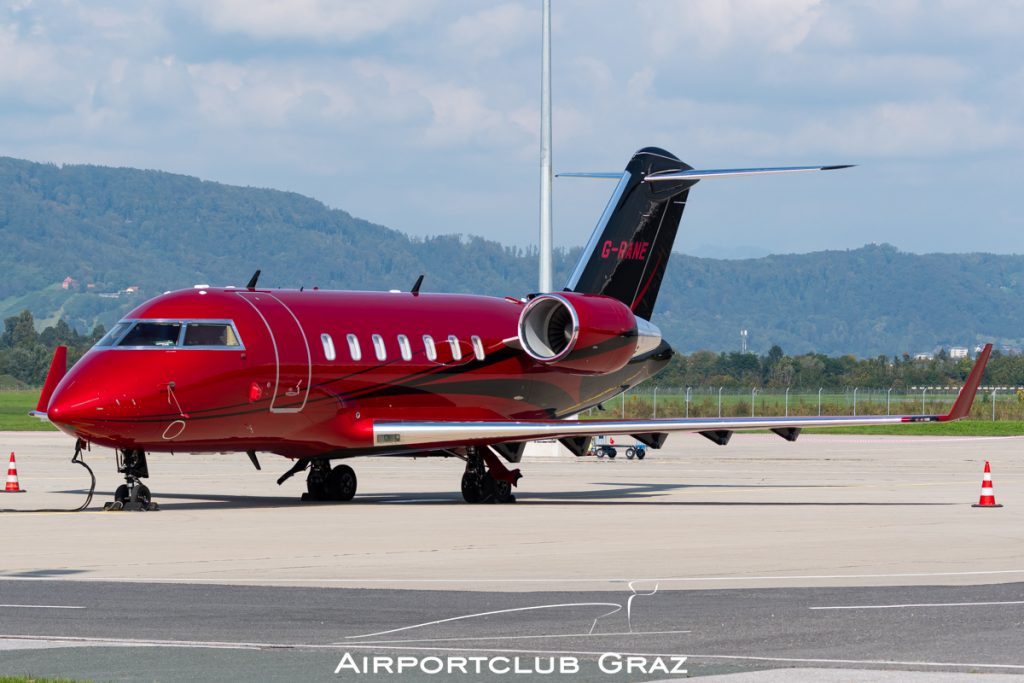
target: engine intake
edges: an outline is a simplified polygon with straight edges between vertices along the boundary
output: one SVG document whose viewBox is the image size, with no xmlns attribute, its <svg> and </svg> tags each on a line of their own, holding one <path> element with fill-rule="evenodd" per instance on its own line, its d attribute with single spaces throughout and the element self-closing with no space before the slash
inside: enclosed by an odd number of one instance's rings
<svg viewBox="0 0 1024 683">
<path fill-rule="evenodd" d="M 621 369 L 636 355 L 655 348 L 661 341 L 660 331 L 648 322 L 638 318 L 621 302 L 608 296 L 575 293 L 542 294 L 531 300 L 522 311 L 519 322 L 519 337 L 522 347 L 531 358 L 546 364 L 556 364 L 560 367 L 583 374 L 603 374 Z"/>
</svg>

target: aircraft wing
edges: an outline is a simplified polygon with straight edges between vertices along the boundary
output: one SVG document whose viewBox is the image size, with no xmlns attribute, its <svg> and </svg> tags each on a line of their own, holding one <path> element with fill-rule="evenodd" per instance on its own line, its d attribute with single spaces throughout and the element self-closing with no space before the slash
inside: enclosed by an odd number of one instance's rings
<svg viewBox="0 0 1024 683">
<path fill-rule="evenodd" d="M 968 415 L 983 375 L 992 347 L 989 343 L 981 353 L 950 411 L 944 415 L 770 417 L 751 417 L 630 420 L 533 420 L 511 421 L 401 421 L 375 420 L 373 424 L 373 438 L 375 446 L 428 446 L 437 447 L 526 441 L 542 439 L 578 439 L 595 435 L 632 435 L 656 447 L 660 446 L 669 432 L 698 432 L 715 442 L 724 445 L 734 431 L 771 430 L 790 441 L 795 440 L 803 428 L 888 425 L 959 420 Z"/>
</svg>

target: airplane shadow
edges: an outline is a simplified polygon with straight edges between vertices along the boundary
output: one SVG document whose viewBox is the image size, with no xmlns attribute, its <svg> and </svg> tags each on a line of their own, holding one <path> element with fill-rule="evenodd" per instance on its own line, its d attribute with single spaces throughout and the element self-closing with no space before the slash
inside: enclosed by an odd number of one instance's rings
<svg viewBox="0 0 1024 683">
<path fill-rule="evenodd" d="M 546 506 L 629 505 L 687 507 L 717 506 L 730 507 L 884 507 L 952 506 L 957 503 L 929 502 L 806 501 L 762 501 L 740 500 L 696 501 L 662 499 L 667 493 L 684 489 L 736 488 L 728 485 L 703 485 L 658 483 L 622 485 L 603 483 L 614 488 L 582 491 L 548 491 L 544 492 L 514 491 L 517 505 L 537 505 Z M 354 500 L 346 503 L 301 501 L 297 496 L 265 496 L 179 493 L 155 491 L 153 497 L 162 510 L 264 509 L 318 506 L 387 505 L 466 505 L 459 492 L 407 492 L 358 494 Z M 745 486 L 740 488 L 763 488 L 767 490 L 787 488 L 833 488 L 827 485 L 795 485 L 774 484 Z M 101 507 L 103 502 L 113 498 L 113 492 L 96 491 L 93 507 Z M 84 490 L 68 490 L 60 493 L 84 493 Z"/>
</svg>

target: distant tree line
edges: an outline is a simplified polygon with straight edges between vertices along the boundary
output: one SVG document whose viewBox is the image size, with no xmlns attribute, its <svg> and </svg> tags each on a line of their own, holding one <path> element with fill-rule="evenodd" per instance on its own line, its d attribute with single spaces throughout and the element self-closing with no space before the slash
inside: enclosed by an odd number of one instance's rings
<svg viewBox="0 0 1024 683">
<path fill-rule="evenodd" d="M 973 364 L 971 358 L 953 359 L 943 350 L 929 360 L 914 360 L 907 355 L 858 359 L 851 355 L 833 357 L 815 353 L 789 356 L 776 344 L 764 356 L 752 353 L 699 351 L 688 355 L 676 354 L 667 368 L 648 383 L 665 387 L 720 386 L 728 388 L 769 387 L 803 389 L 851 386 L 905 389 L 914 386 L 958 386 L 965 380 Z M 5 319 L 0 342 L 0 389 L 43 385 L 55 346 L 67 345 L 70 366 L 106 333 L 101 324 L 87 334 L 81 334 L 62 319 L 38 333 L 32 314 L 27 310 Z M 986 384 L 1013 386 L 1024 384 L 1024 356 L 1002 354 L 995 350 L 988 364 L 984 380 Z"/>
<path fill-rule="evenodd" d="M 916 386 L 943 386 L 956 387 L 963 384 L 975 361 L 969 358 L 952 359 L 944 349 L 928 360 L 915 359 L 906 354 L 891 357 L 883 355 L 867 359 L 858 359 L 852 355 L 830 356 L 814 353 L 789 356 L 776 344 L 765 356 L 752 353 L 698 351 L 688 355 L 677 354 L 666 369 L 651 381 L 665 387 L 708 386 L 732 388 L 764 387 L 773 388 L 816 389 L 820 387 L 864 387 L 906 389 Z M 1003 354 L 995 349 L 986 368 L 983 384 L 1002 386 L 1016 386 L 1024 384 L 1024 356 Z"/>
<path fill-rule="evenodd" d="M 37 332 L 33 315 L 27 310 L 19 314 L 5 319 L 3 331 L 0 335 L 0 388 L 8 389 L 43 385 L 55 348 L 59 345 L 67 345 L 69 366 L 75 362 L 97 341 L 105 334 L 104 327 L 98 326 L 88 335 L 80 334 L 64 320 L 59 320 L 55 325 L 47 327 L 41 332 Z"/>
</svg>

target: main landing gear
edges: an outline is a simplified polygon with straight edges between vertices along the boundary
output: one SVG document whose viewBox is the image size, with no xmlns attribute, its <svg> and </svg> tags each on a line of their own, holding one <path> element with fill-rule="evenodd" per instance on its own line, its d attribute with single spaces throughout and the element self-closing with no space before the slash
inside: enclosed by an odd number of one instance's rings
<svg viewBox="0 0 1024 683">
<path fill-rule="evenodd" d="M 486 446 L 481 448 L 473 447 L 467 448 L 466 467 L 461 483 L 462 496 L 467 503 L 509 503 L 516 502 L 511 490 L 522 476 L 518 469 L 509 471 L 495 454 Z"/>
<path fill-rule="evenodd" d="M 125 475 L 126 484 L 118 486 L 114 495 L 114 501 L 103 504 L 105 511 L 129 510 L 142 511 L 154 511 L 159 509 L 158 503 L 153 502 L 149 488 L 141 483 L 140 479 L 149 477 L 146 455 L 143 450 L 125 449 L 117 449 L 117 471 Z"/>
<path fill-rule="evenodd" d="M 307 476 L 307 493 L 302 494 L 302 501 L 327 501 L 346 502 L 352 500 L 357 490 L 357 478 L 353 469 L 346 465 L 339 465 L 332 468 L 329 460 L 307 458 L 297 460 L 291 469 L 277 480 L 279 485 L 295 474 L 308 468 L 309 472 Z"/>
</svg>

